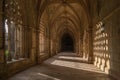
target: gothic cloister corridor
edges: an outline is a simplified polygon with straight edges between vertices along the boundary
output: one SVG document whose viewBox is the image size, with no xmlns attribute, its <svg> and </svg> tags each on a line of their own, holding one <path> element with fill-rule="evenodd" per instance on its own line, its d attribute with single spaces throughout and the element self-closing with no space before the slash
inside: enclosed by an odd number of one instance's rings
<svg viewBox="0 0 120 80">
<path fill-rule="evenodd" d="M 120 80 L 120 0 L 0 0 L 0 80 Z"/>
<path fill-rule="evenodd" d="M 87 64 L 85 63 L 86 61 L 82 59 L 79 58 L 75 53 L 67 52 L 63 52 L 45 61 L 40 65 L 33 67 L 22 72 L 16 75 L 9 79 L 7 80 L 115 80 L 111 78 L 109 76 L 93 65 L 91 64 Z"/>
</svg>

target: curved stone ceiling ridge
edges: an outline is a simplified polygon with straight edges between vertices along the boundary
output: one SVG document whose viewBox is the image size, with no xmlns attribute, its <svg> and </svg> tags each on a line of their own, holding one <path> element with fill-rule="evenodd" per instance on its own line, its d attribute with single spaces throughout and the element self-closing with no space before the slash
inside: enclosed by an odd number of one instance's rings
<svg viewBox="0 0 120 80">
<path fill-rule="evenodd" d="M 60 26 L 56 29 L 57 28 L 51 29 L 52 31 L 51 30 L 52 35 L 51 33 L 52 36 L 55 32 L 57 37 L 58 36 L 61 34 L 69 31 L 72 35 L 77 35 L 77 32 L 74 27 L 68 26 L 66 26 L 62 27 L 64 26 L 60 27 Z"/>
<path fill-rule="evenodd" d="M 65 26 L 61 28 L 62 27 L 58 27 L 57 31 L 55 32 L 60 33 L 58 32 L 65 30 L 63 29 L 68 29 L 72 31 L 74 34 L 76 31 L 77 30 L 73 27 L 69 25 L 67 26 L 66 24 Z"/>
<path fill-rule="evenodd" d="M 79 21 L 78 21 L 73 17 L 63 16 L 59 16 L 61 17 L 58 17 L 54 20 L 51 22 L 51 26 L 52 25 L 56 22 L 60 22 L 62 20 L 70 20 L 76 24 L 77 25 L 79 25 Z"/>
<path fill-rule="evenodd" d="M 81 9 L 86 11 L 85 12 L 86 15 L 88 11 L 86 10 L 88 10 L 85 2 L 87 1 L 85 0 L 43 0 L 45 1 L 41 0 L 42 4 L 41 6 L 38 2 L 38 9 L 39 13 L 38 11 L 39 17 L 40 18 L 43 12 L 46 8 L 47 7 L 50 5 L 55 4 L 59 4 L 57 3 L 62 4 L 66 4 L 67 3 L 69 5 L 75 3 L 79 4 L 80 7 L 81 5 Z M 74 11 L 76 10 L 74 8 L 73 7 Z M 70 7 L 71 7 L 71 6 L 70 5 Z M 76 11 L 76 12 L 77 12 L 78 11 Z M 89 15 L 87 15 L 87 16 L 88 16 Z"/>
<path fill-rule="evenodd" d="M 56 7 L 54 11 L 53 9 L 54 13 L 51 17 L 52 19 L 59 16 L 60 13 L 66 14 L 64 13 L 69 13 L 73 15 L 77 18 L 78 18 L 79 21 L 80 19 L 80 14 L 78 14 L 78 13 L 72 5 L 68 4 L 64 5 L 65 4 L 61 4 L 57 6 L 57 9 Z M 81 11 L 82 11 L 82 10 L 81 9 Z"/>
<path fill-rule="evenodd" d="M 74 28 L 74 24 L 68 25 L 60 24 L 62 25 L 60 25 L 55 28 L 55 32 L 60 33 L 58 32 L 62 33 L 59 31 L 63 31 L 64 29 L 68 29 L 72 31 L 74 33 L 78 32 L 76 31 L 78 30 L 75 26 Z M 77 35 L 78 34 L 76 34 L 76 35 Z"/>
<path fill-rule="evenodd" d="M 61 17 L 61 21 L 59 20 L 60 21 L 55 21 L 53 25 L 54 27 L 55 24 L 59 25 L 57 24 L 62 25 L 65 23 L 66 23 L 66 19 L 67 20 L 67 24 L 73 25 L 75 27 L 73 28 L 79 29 L 80 28 L 78 24 L 73 20 L 68 17 Z M 64 23 L 63 24 L 63 22 L 64 22 Z M 58 27 L 58 26 L 57 25 L 57 27 Z"/>
<path fill-rule="evenodd" d="M 75 22 L 79 24 L 80 21 L 73 15 L 68 12 L 67 13 L 66 12 L 67 16 L 63 13 L 65 12 L 63 12 L 61 13 L 52 20 L 51 19 L 51 24 L 52 24 L 56 21 L 61 19 L 63 17 L 67 17 L 74 21 Z"/>
<path fill-rule="evenodd" d="M 63 3 L 61 4 L 66 3 L 79 3 L 83 8 L 86 7 L 86 2 L 87 4 L 86 0 L 39 0 L 38 3 L 38 7 L 43 8 L 43 6 L 45 6 L 58 3 Z"/>
<path fill-rule="evenodd" d="M 72 30 L 77 30 L 76 26 L 77 26 L 75 23 L 70 20 L 68 20 L 67 23 L 63 21 L 58 23 L 54 24 L 52 30 L 59 30 L 61 28 L 68 27 L 74 29 Z"/>
<path fill-rule="evenodd" d="M 70 28 L 62 28 L 58 30 L 56 34 L 59 36 L 60 34 L 68 32 L 72 33 L 74 35 L 78 34 Z"/>
</svg>

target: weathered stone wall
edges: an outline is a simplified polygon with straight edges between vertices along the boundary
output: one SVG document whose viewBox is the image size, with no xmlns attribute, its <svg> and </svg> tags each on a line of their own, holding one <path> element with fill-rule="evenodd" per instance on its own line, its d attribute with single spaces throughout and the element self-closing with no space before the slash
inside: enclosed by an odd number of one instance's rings
<svg viewBox="0 0 120 80">
<path fill-rule="evenodd" d="M 120 63 L 119 65 L 120 59 L 120 35 L 119 37 L 120 31 L 120 22 L 119 24 L 120 20 L 120 8 L 119 4 L 120 6 L 120 1 L 118 0 L 109 0 L 109 2 L 106 0 L 99 0 L 99 3 L 94 3 L 96 4 L 93 7 L 93 26 L 94 24 L 93 31 L 93 48 L 94 60 L 94 64 L 102 70 L 109 74 L 118 79 L 120 78 L 119 76 L 120 72 Z M 98 5 L 99 4 L 99 7 Z"/>
<path fill-rule="evenodd" d="M 112 15 L 108 20 L 109 21 L 108 26 L 109 26 L 113 27 L 111 29 L 111 44 L 110 53 L 111 51 L 110 56 L 110 74 L 117 78 L 118 79 L 120 79 L 120 14 L 119 16 L 120 12 L 120 7 L 116 9 L 114 10 L 117 10 L 113 13 L 113 17 Z"/>
<path fill-rule="evenodd" d="M 35 65 L 35 61 L 31 59 L 22 59 L 14 62 L 8 63 L 7 64 L 6 70 L 7 68 L 6 72 L 7 70 L 7 75 L 5 76 L 9 77 L 17 73 L 18 72 L 19 72 L 30 67 L 31 66 Z"/>
<path fill-rule="evenodd" d="M 120 73 L 120 44 L 120 36 L 119 38 L 120 32 L 120 5 L 120 1 L 118 0 L 91 0 L 89 10 L 90 8 L 91 18 L 93 19 L 92 24 L 93 22 L 93 43 L 94 65 L 98 67 L 102 70 L 116 78 L 119 79 Z M 37 22 L 38 21 L 37 16 L 36 6 L 32 3 L 35 1 L 31 0 L 31 1 L 20 0 L 24 2 L 20 2 L 26 7 L 22 7 L 26 10 L 23 10 L 23 24 L 24 22 L 23 26 L 28 26 L 26 27 L 29 32 L 27 36 L 24 38 L 28 38 L 29 39 L 31 43 L 29 49 L 30 49 L 29 58 L 26 58 L 22 59 L 12 62 L 7 63 L 4 58 L 4 46 L 1 44 L 4 44 L 3 32 L 3 25 L 4 23 L 2 21 L 3 17 L 2 6 L 2 1 L 4 0 L 0 0 L 0 80 L 6 77 L 12 76 L 12 75 L 25 69 L 31 66 L 36 64 L 36 62 L 40 62 L 45 59 L 49 57 L 51 54 L 51 56 L 55 55 L 56 52 L 57 54 L 57 49 L 60 47 L 58 46 L 56 38 L 60 37 L 58 36 L 52 36 L 56 33 L 49 34 L 50 28 L 51 30 L 51 26 L 49 23 L 48 19 L 49 15 L 44 13 L 42 14 L 45 16 L 42 16 L 41 20 L 43 20 L 43 23 Z M 92 47 L 90 38 L 91 38 L 92 35 L 89 35 L 92 33 L 88 28 L 89 25 L 87 21 L 88 18 L 84 18 L 86 15 L 83 16 L 84 12 L 80 17 L 84 19 L 83 20 L 82 25 L 84 29 L 82 33 L 82 42 L 81 40 L 82 45 L 81 45 L 80 49 L 82 48 L 84 49 L 80 51 L 83 52 L 83 57 L 89 61 L 89 60 L 93 60 L 91 59 L 89 59 L 91 51 L 92 51 L 90 47 Z M 78 35 L 79 31 L 74 30 L 73 31 L 74 27 L 71 27 L 72 31 L 77 33 Z M 43 30 L 42 38 L 40 38 L 39 31 L 42 32 Z M 41 45 L 41 39 L 45 39 L 42 41 L 44 42 L 42 47 Z M 79 52 L 78 50 L 79 46 L 74 47 L 76 48 L 77 52 Z M 44 49 L 43 52 L 38 48 L 42 48 Z M 28 45 L 27 46 L 23 46 L 23 51 L 24 49 L 24 48 L 28 47 Z M 27 41 L 23 43 L 28 44 L 30 44 Z M 78 38 L 80 38 L 75 35 L 75 37 Z M 38 24 L 38 23 L 40 23 L 39 27 Z M 44 53 L 42 56 L 41 53 Z M 62 27 L 61 30 L 63 30 Z M 56 32 L 58 31 L 56 30 L 55 30 Z M 79 42 L 79 40 L 76 41 Z"/>
<path fill-rule="evenodd" d="M 3 0 L 0 0 L 0 80 L 2 80 L 4 77 L 5 72 L 4 69 L 5 71 L 4 67 L 5 68 L 4 55 L 4 45 L 3 47 L 4 42 L 2 41 L 4 41 L 3 36 L 3 22 L 2 24 L 3 20 L 3 7 L 2 9 L 3 4 Z"/>
<path fill-rule="evenodd" d="M 36 64 L 36 30 L 35 32 L 36 23 L 32 22 L 34 23 L 32 23 L 30 20 L 36 21 L 34 20 L 38 20 L 36 19 L 36 15 L 32 8 L 28 7 L 27 7 L 28 11 L 32 14 L 26 15 L 28 14 L 23 14 L 22 17 L 24 24 L 21 26 L 23 27 L 27 26 L 29 31 L 30 31 L 29 35 L 27 37 L 29 38 L 29 42 L 31 40 L 30 44 L 31 44 L 29 48 L 30 49 L 29 56 L 28 58 L 23 58 L 22 60 L 22 58 L 18 60 L 8 62 L 5 60 L 4 49 L 5 51 L 4 44 L 4 39 L 3 37 L 4 31 L 3 27 L 4 29 L 4 25 L 3 18 L 4 18 L 3 13 L 3 8 L 2 10 L 3 6 L 2 8 L 3 4 L 3 0 L 0 0 L 0 80 L 4 80 L 4 79 L 13 75 L 16 73 L 21 71 L 27 68 Z M 24 7 L 24 10 L 22 9 L 23 11 L 27 11 L 26 10 L 26 7 Z M 26 3 L 28 4 L 27 6 L 30 6 L 30 3 Z M 29 17 L 29 20 L 27 18 L 27 22 L 26 19 L 24 18 Z M 24 1 L 24 3 L 23 6 L 25 3 Z M 33 16 L 28 16 L 31 15 Z M 26 54 L 28 53 L 23 53 Z M 32 24 L 30 24 L 31 22 Z M 5 16 L 5 13 L 4 14 Z"/>
<path fill-rule="evenodd" d="M 49 58 L 50 53 L 48 52 L 50 52 L 49 49 L 49 26 L 51 26 L 47 24 L 49 24 L 48 20 L 49 21 L 48 17 L 47 10 L 45 10 L 42 15 L 39 23 L 39 31 L 38 29 L 39 35 L 38 33 L 39 37 L 38 35 L 39 38 L 38 43 L 39 43 L 38 48 L 39 46 L 38 52 L 37 56 L 38 54 L 38 63 L 40 63 L 46 59 Z"/>
<path fill-rule="evenodd" d="M 26 41 L 22 44 L 27 44 L 22 46 L 23 47 L 23 51 L 25 47 L 29 48 L 24 50 L 29 50 L 29 53 L 25 53 L 25 52 L 22 54 L 28 54 L 28 57 L 22 58 L 21 59 L 10 62 L 7 62 L 6 65 L 6 77 L 9 77 L 15 74 L 16 73 L 21 71 L 36 64 L 37 59 L 36 58 L 36 23 L 37 25 L 36 21 L 37 23 L 36 19 L 37 21 L 36 16 L 36 14 L 34 10 L 35 5 L 34 7 L 30 5 L 32 5 L 32 3 L 33 2 L 29 1 L 28 2 L 23 0 L 23 2 L 21 6 L 24 6 L 24 8 L 22 8 L 24 14 L 22 15 L 23 23 L 22 27 L 27 27 L 24 29 L 28 29 L 25 31 L 27 32 L 27 36 L 25 36 L 25 40 L 26 39 L 28 40 Z M 22 34 L 23 37 L 25 34 Z"/>
<path fill-rule="evenodd" d="M 2 34 L 3 33 L 2 28 L 2 1 L 0 1 L 0 48 L 2 48 L 3 41 Z"/>
</svg>

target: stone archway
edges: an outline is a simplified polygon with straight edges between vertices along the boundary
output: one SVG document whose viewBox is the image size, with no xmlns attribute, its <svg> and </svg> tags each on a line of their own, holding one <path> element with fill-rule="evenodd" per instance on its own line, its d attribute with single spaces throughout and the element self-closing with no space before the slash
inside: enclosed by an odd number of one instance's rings
<svg viewBox="0 0 120 80">
<path fill-rule="evenodd" d="M 61 39 L 61 52 L 67 51 L 72 52 L 74 52 L 74 41 L 71 35 L 67 33 L 63 35 Z"/>
<path fill-rule="evenodd" d="M 45 38 L 46 36 L 45 40 L 48 45 L 45 48 L 45 50 L 48 54 L 53 55 L 54 55 L 62 51 L 61 49 L 62 43 L 61 44 L 61 39 L 64 33 L 64 30 L 66 34 L 66 29 L 70 31 L 70 33 L 68 32 L 69 34 L 73 34 L 74 46 L 74 52 L 78 54 L 79 56 L 84 57 L 83 53 L 84 54 L 87 54 L 87 57 L 84 58 L 89 59 L 87 60 L 91 61 L 93 57 L 92 48 L 92 28 L 91 19 L 87 6 L 84 5 L 84 2 L 79 2 L 79 3 L 75 1 L 71 2 L 73 0 L 69 1 L 61 2 L 61 0 L 55 1 L 57 0 L 48 1 L 50 0 L 46 1 L 45 0 L 45 5 L 43 0 L 42 4 L 43 2 L 43 5 L 41 5 L 41 9 L 40 9 L 40 5 L 38 5 L 38 10 L 39 8 L 41 12 L 39 13 L 41 13 L 38 18 L 38 22 L 40 19 L 40 22 L 43 21 L 43 23 L 40 23 L 40 27 L 41 27 L 45 26 L 43 27 L 47 28 L 45 32 L 47 32 Z M 73 2 L 74 2 L 75 5 L 73 5 Z M 86 42 L 84 41 L 85 39 L 86 41 Z M 80 10 L 82 11 L 77 11 Z M 44 9 L 43 7 L 44 5 Z"/>
</svg>

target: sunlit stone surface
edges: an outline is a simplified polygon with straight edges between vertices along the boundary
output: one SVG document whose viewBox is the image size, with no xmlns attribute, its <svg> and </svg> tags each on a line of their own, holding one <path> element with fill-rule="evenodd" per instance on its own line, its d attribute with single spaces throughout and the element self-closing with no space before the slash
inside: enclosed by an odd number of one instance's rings
<svg viewBox="0 0 120 80">
<path fill-rule="evenodd" d="M 63 52 L 65 53 L 61 53 L 45 61 L 40 65 L 33 67 L 14 76 L 7 80 L 115 80 L 111 78 L 108 75 L 101 71 L 93 65 L 89 64 L 87 64 L 85 60 L 83 60 L 77 56 L 76 55 L 75 53 Z"/>
</svg>

